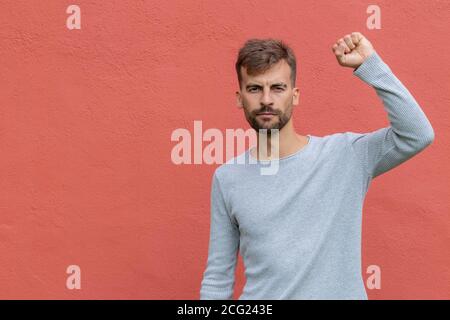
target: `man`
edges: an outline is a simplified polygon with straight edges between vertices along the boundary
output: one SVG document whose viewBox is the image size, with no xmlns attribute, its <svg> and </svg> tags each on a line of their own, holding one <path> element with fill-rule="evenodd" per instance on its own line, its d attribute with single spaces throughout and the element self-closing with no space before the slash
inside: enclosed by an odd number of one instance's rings
<svg viewBox="0 0 450 320">
<path fill-rule="evenodd" d="M 237 93 L 238 106 L 243 109 L 247 120 L 253 129 L 279 129 L 279 158 L 261 157 L 254 147 L 239 156 L 247 159 L 244 164 L 233 164 L 229 161 L 216 169 L 212 180 L 210 237 L 207 265 L 201 285 L 200 299 L 232 299 L 235 281 L 234 276 L 238 251 L 242 255 L 245 267 L 246 282 L 240 299 L 367 299 L 361 269 L 361 226 L 363 202 L 371 180 L 409 159 L 429 145 L 434 139 L 434 131 L 427 118 L 413 97 L 382 60 L 369 41 L 360 32 L 353 32 L 340 39 L 331 48 L 341 66 L 354 68 L 353 74 L 374 88 L 382 100 L 390 122 L 390 126 L 368 133 L 345 132 L 324 136 L 300 135 L 295 132 L 291 118 L 293 106 L 298 104 L 299 90 L 295 86 L 296 60 L 292 50 L 282 42 L 272 39 L 247 41 L 240 50 L 236 66 L 240 89 Z M 272 161 L 279 161 L 279 171 L 273 175 L 261 175 L 257 168 Z M 253 165 L 247 163 L 254 158 Z M 260 145 L 258 134 L 258 150 Z"/>
</svg>

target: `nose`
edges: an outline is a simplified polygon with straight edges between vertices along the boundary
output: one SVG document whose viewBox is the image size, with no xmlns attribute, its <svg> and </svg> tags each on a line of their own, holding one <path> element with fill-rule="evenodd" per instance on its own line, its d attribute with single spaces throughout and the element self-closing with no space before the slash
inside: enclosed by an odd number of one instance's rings
<svg viewBox="0 0 450 320">
<path fill-rule="evenodd" d="M 272 106 L 273 104 L 273 102 L 272 97 L 270 93 L 270 89 L 265 88 L 261 99 L 261 106 Z"/>
</svg>

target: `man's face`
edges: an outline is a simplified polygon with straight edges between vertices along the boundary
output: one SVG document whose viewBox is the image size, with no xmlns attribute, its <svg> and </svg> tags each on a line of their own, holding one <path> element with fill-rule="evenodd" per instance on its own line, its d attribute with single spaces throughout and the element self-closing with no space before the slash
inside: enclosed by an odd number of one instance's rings
<svg viewBox="0 0 450 320">
<path fill-rule="evenodd" d="M 280 130 L 290 121 L 292 113 L 293 105 L 298 105 L 299 92 L 298 88 L 292 88 L 290 77 L 290 68 L 285 60 L 281 60 L 270 68 L 265 73 L 253 76 L 247 74 L 246 69 L 241 66 L 242 82 L 241 90 L 236 92 L 237 102 L 239 108 L 243 108 L 247 121 L 258 133 L 260 129 L 276 129 Z M 270 134 L 270 130 L 266 133 Z"/>
</svg>

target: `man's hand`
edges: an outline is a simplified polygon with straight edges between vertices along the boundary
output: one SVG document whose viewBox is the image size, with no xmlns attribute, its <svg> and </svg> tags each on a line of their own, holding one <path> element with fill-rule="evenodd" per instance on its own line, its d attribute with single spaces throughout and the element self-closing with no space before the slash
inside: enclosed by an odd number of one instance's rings
<svg viewBox="0 0 450 320">
<path fill-rule="evenodd" d="M 348 34 L 341 38 L 332 46 L 332 50 L 334 53 L 340 65 L 346 67 L 358 68 L 368 56 L 375 52 L 375 51 L 371 43 L 359 32 L 353 32 L 350 34 Z"/>
</svg>

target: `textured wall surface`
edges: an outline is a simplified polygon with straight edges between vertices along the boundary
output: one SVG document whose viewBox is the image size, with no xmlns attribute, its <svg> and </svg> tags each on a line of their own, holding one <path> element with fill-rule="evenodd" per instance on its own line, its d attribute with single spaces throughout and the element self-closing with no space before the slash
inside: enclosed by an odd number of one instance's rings
<svg viewBox="0 0 450 320">
<path fill-rule="evenodd" d="M 297 53 L 300 103 L 293 115 L 297 131 L 302 134 L 324 135 L 343 131 L 366 132 L 388 125 L 387 115 L 374 90 L 354 77 L 350 69 L 339 66 L 331 50 L 332 43 L 347 33 L 359 30 L 370 40 L 379 54 L 418 101 L 435 129 L 436 139 L 432 145 L 414 158 L 373 181 L 364 206 L 363 231 L 363 278 L 369 264 L 381 267 L 381 289 L 367 290 L 370 299 L 417 298 L 450 298 L 450 200 L 449 131 L 450 1 L 376 1 L 381 10 L 381 29 L 369 30 L 366 26 L 368 1 L 257 1 L 253 0 L 211 1 L 192 0 L 146 1 L 76 1 L 81 10 L 81 29 L 66 28 L 67 8 L 73 2 L 51 1 L 1 1 L 0 9 L 0 298 L 121 299 L 197 299 L 208 251 L 210 191 L 211 175 L 218 164 L 176 165 L 171 162 L 171 151 L 175 144 L 170 138 L 176 128 L 186 128 L 192 133 L 194 120 L 202 120 L 203 129 L 249 128 L 243 113 L 236 107 L 234 91 L 238 88 L 234 65 L 238 48 L 250 37 L 274 37 L 284 39 Z M 81 269 L 81 289 L 69 290 L 66 286 L 68 265 L 78 265 Z M 239 295 L 244 284 L 243 263 L 239 258 L 235 297 Z"/>
</svg>

